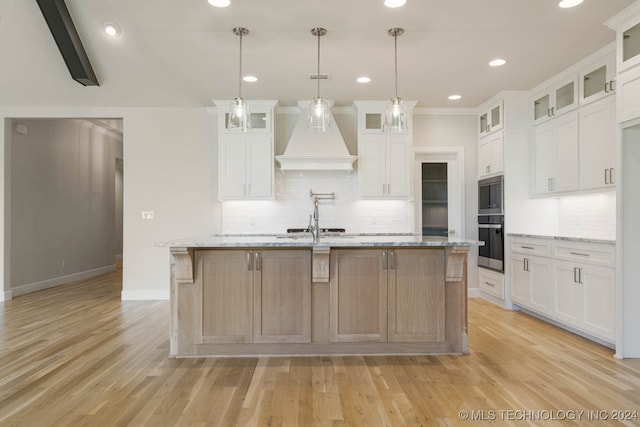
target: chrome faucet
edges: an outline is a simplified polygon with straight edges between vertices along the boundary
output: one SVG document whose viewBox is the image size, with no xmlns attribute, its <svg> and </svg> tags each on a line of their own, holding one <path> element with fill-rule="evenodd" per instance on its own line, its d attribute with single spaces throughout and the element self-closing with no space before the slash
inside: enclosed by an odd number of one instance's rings
<svg viewBox="0 0 640 427">
<path fill-rule="evenodd" d="M 319 220 L 318 199 L 317 195 L 314 199 L 314 208 L 313 215 L 314 216 L 310 215 L 309 228 L 313 238 L 314 243 L 319 241 Z"/>
<path fill-rule="evenodd" d="M 313 198 L 314 202 L 313 201 L 314 206 L 313 215 L 309 215 L 309 224 L 308 228 L 311 233 L 313 238 L 313 242 L 319 242 L 319 210 L 318 208 L 319 204 L 319 200 L 323 199 L 330 200 L 335 200 L 335 193 L 314 193 L 311 189 L 309 193 Z"/>
</svg>

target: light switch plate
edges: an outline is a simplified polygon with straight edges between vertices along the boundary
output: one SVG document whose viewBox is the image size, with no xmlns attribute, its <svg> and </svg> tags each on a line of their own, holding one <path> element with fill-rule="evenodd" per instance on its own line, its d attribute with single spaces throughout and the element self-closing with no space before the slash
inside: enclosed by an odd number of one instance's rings
<svg viewBox="0 0 640 427">
<path fill-rule="evenodd" d="M 154 218 L 154 211 L 144 211 L 143 209 L 142 214 L 142 219 L 151 220 L 155 219 Z"/>
</svg>

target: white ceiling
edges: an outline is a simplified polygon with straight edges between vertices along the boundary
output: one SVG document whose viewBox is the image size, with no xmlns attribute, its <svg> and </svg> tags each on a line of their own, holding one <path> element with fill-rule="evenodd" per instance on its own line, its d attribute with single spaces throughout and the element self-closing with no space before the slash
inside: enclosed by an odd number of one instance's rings
<svg viewBox="0 0 640 427">
<path fill-rule="evenodd" d="M 420 107 L 474 107 L 502 89 L 529 89 L 614 40 L 614 33 L 602 24 L 634 0 L 588 0 L 574 9 L 560 9 L 557 0 L 408 0 L 404 8 L 388 9 L 378 0 L 233 0 L 230 7 L 222 9 L 212 7 L 204 0 L 65 0 L 102 86 L 85 88 L 71 79 L 35 0 L 0 0 L 0 105 L 143 106 L 212 106 L 212 100 L 237 97 L 239 40 L 231 28 L 242 25 L 251 31 L 244 39 L 243 72 L 258 76 L 258 83 L 243 83 L 244 96 L 249 99 L 278 99 L 282 105 L 294 105 L 297 99 L 309 99 L 316 95 L 316 81 L 308 78 L 316 72 L 317 39 L 309 33 L 312 27 L 325 27 L 329 33 L 321 39 L 321 73 L 330 77 L 321 83 L 321 94 L 339 105 L 350 105 L 353 99 L 386 99 L 393 96 L 393 38 L 387 35 L 388 28 L 403 27 L 406 33 L 398 39 L 398 96 L 418 101 Z M 110 40 L 102 31 L 104 21 L 115 21 L 123 30 L 119 38 Z M 498 56 L 509 61 L 502 68 L 490 68 L 487 63 Z M 366 86 L 354 82 L 362 74 L 374 79 Z M 447 96 L 454 93 L 464 96 L 459 102 L 448 101 Z"/>
</svg>

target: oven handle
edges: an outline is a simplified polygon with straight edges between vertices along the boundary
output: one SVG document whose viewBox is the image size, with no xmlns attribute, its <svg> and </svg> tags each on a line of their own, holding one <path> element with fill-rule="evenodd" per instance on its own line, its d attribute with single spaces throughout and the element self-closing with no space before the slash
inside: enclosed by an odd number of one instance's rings
<svg viewBox="0 0 640 427">
<path fill-rule="evenodd" d="M 500 224 L 479 224 L 478 226 L 479 228 L 488 229 L 500 229 L 504 227 Z"/>
</svg>

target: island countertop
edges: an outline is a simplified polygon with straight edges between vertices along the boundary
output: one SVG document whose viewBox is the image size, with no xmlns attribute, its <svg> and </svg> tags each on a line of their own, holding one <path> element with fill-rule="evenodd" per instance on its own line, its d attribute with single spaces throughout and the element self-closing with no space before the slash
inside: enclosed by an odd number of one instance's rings
<svg viewBox="0 0 640 427">
<path fill-rule="evenodd" d="M 162 247 L 221 248 L 246 247 L 295 247 L 300 248 L 311 247 L 426 247 L 477 246 L 481 246 L 485 243 L 480 241 L 448 237 L 440 237 L 424 236 L 416 234 L 389 233 L 371 234 L 355 234 L 346 233 L 337 235 L 321 235 L 319 242 L 314 242 L 309 234 L 222 234 L 158 242 L 155 246 Z"/>
</svg>

